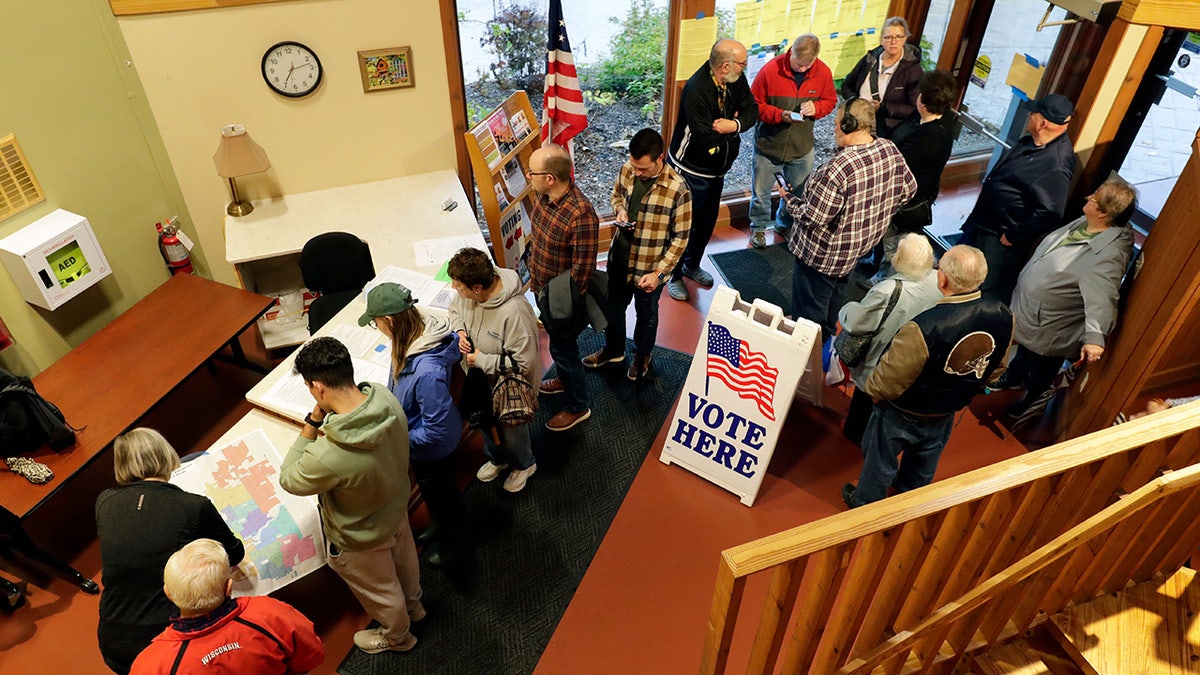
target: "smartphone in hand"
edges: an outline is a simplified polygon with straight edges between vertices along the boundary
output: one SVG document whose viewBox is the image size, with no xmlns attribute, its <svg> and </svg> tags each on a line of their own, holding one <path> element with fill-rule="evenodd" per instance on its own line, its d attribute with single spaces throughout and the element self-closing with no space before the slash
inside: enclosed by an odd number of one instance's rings
<svg viewBox="0 0 1200 675">
<path fill-rule="evenodd" d="M 786 191 L 791 192 L 791 188 L 788 184 L 782 173 L 777 172 L 775 175 L 776 181 L 779 186 Z"/>
</svg>

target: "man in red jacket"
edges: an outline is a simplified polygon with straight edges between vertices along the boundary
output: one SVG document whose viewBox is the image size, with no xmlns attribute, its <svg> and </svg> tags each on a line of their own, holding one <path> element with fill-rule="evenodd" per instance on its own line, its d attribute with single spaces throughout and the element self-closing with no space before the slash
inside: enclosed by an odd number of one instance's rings
<svg viewBox="0 0 1200 675">
<path fill-rule="evenodd" d="M 813 167 L 814 153 L 813 122 L 833 111 L 838 101 L 830 68 L 818 58 L 820 43 L 816 35 L 804 34 L 797 38 L 789 50 L 772 59 L 758 73 L 751 87 L 759 112 L 756 134 L 753 194 L 749 215 L 753 232 L 751 243 L 756 249 L 766 247 L 765 233 L 774 220 L 771 202 L 776 173 L 781 173 L 799 195 L 804 180 Z M 780 209 L 776 228 L 784 233 L 791 226 L 791 218 L 786 209 Z"/>
<path fill-rule="evenodd" d="M 232 584 L 229 559 L 223 547 L 211 539 L 199 539 L 186 545 L 170 557 L 164 571 L 164 592 L 180 611 L 165 631 L 153 640 L 134 662 L 130 675 L 180 674 L 233 675 L 248 673 L 259 675 L 306 673 L 320 665 L 324 657 L 324 648 L 310 621 L 290 605 L 269 597 L 251 597 L 231 598 Z"/>
</svg>

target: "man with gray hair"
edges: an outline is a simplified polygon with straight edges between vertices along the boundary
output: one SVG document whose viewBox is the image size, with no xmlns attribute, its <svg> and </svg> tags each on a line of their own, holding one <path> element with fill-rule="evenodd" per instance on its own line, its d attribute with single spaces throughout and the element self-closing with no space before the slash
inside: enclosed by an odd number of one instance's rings
<svg viewBox="0 0 1200 675">
<path fill-rule="evenodd" d="M 203 673 L 216 675 L 228 673 L 283 674 L 308 672 L 320 665 L 324 658 L 324 648 L 310 621 L 290 605 L 269 597 L 230 597 L 233 584 L 229 559 L 222 545 L 212 539 L 198 539 L 186 545 L 169 558 L 164 571 L 164 592 L 180 610 L 169 626 L 135 660 L 131 671 L 134 675 Z"/>
<path fill-rule="evenodd" d="M 837 103 L 837 96 L 830 68 L 818 58 L 820 42 L 816 35 L 806 33 L 798 37 L 788 50 L 768 62 L 758 73 L 751 87 L 759 112 L 755 136 L 755 153 L 753 173 L 753 197 L 750 208 L 753 248 L 766 247 L 765 233 L 773 221 L 772 197 L 777 173 L 781 173 L 790 187 L 800 189 L 813 166 L 814 154 L 813 123 L 833 111 Z M 790 227 L 792 219 L 785 208 L 780 208 L 776 229 L 783 233 Z"/>
<path fill-rule="evenodd" d="M 901 327 L 865 384 L 867 392 L 876 403 L 863 436 L 864 465 L 857 485 L 844 484 L 841 497 L 850 508 L 885 499 L 891 486 L 901 493 L 931 484 L 941 454 L 950 436 L 955 414 L 970 403 L 972 398 L 1003 373 L 1014 330 L 1013 314 L 1006 304 L 982 296 L 979 289 L 989 270 L 982 252 L 973 247 L 960 245 L 952 247 L 940 260 L 937 284 L 943 300 Z"/>
<path fill-rule="evenodd" d="M 724 39 L 713 44 L 709 58 L 687 81 L 680 97 L 678 114 L 670 145 L 667 160 L 684 178 L 692 197 L 692 222 L 687 246 L 667 285 L 667 292 L 674 300 L 687 301 L 690 293 L 682 279 L 686 275 L 702 287 L 712 287 L 714 279 L 700 264 L 716 223 L 726 174 L 738 156 L 741 133 L 754 126 L 758 118 L 758 108 L 745 75 L 748 55 L 745 46 L 736 40 Z"/>
</svg>

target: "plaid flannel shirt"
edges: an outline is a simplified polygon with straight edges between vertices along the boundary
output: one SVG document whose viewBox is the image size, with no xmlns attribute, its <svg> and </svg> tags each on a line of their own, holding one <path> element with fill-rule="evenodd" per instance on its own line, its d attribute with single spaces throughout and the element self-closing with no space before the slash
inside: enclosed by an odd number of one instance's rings
<svg viewBox="0 0 1200 675">
<path fill-rule="evenodd" d="M 669 274 L 675 267 L 685 250 L 690 231 L 692 206 L 691 195 L 683 178 L 664 161 L 662 171 L 643 198 L 637 213 L 633 241 L 630 252 L 627 282 L 633 282 L 637 277 L 650 272 Z M 611 202 L 613 211 L 628 210 L 628 203 L 636 176 L 631 164 L 628 160 L 622 167 L 613 188 Z"/>
<path fill-rule="evenodd" d="M 557 202 L 540 193 L 534 201 L 531 216 L 532 228 L 531 245 L 528 263 L 531 279 L 531 288 L 535 293 L 564 271 L 571 270 L 571 275 L 581 293 L 585 292 L 596 266 L 599 220 L 592 205 L 572 181 L 568 190 Z"/>
<path fill-rule="evenodd" d="M 895 211 L 915 194 L 917 184 L 901 153 L 890 140 L 877 139 L 868 144 L 848 146 L 839 150 L 831 160 L 813 170 L 808 177 L 802 197 L 786 196 L 785 202 L 795 221 L 788 248 L 801 262 L 823 274 L 839 278 L 850 273 L 859 259 L 874 247 L 883 237 Z"/>
</svg>

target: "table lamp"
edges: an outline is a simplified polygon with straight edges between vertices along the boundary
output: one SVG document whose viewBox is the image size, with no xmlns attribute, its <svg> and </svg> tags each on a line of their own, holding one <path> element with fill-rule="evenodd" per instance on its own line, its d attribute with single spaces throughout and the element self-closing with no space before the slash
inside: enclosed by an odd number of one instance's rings
<svg viewBox="0 0 1200 675">
<path fill-rule="evenodd" d="M 244 216 L 253 211 L 253 205 L 248 201 L 243 201 L 239 195 L 235 178 L 268 170 L 272 166 L 264 151 L 250 136 L 242 124 L 231 124 L 222 127 L 220 143 L 213 159 L 219 175 L 228 179 L 232 193 L 233 201 L 227 206 L 227 214 L 237 217 Z"/>
</svg>

